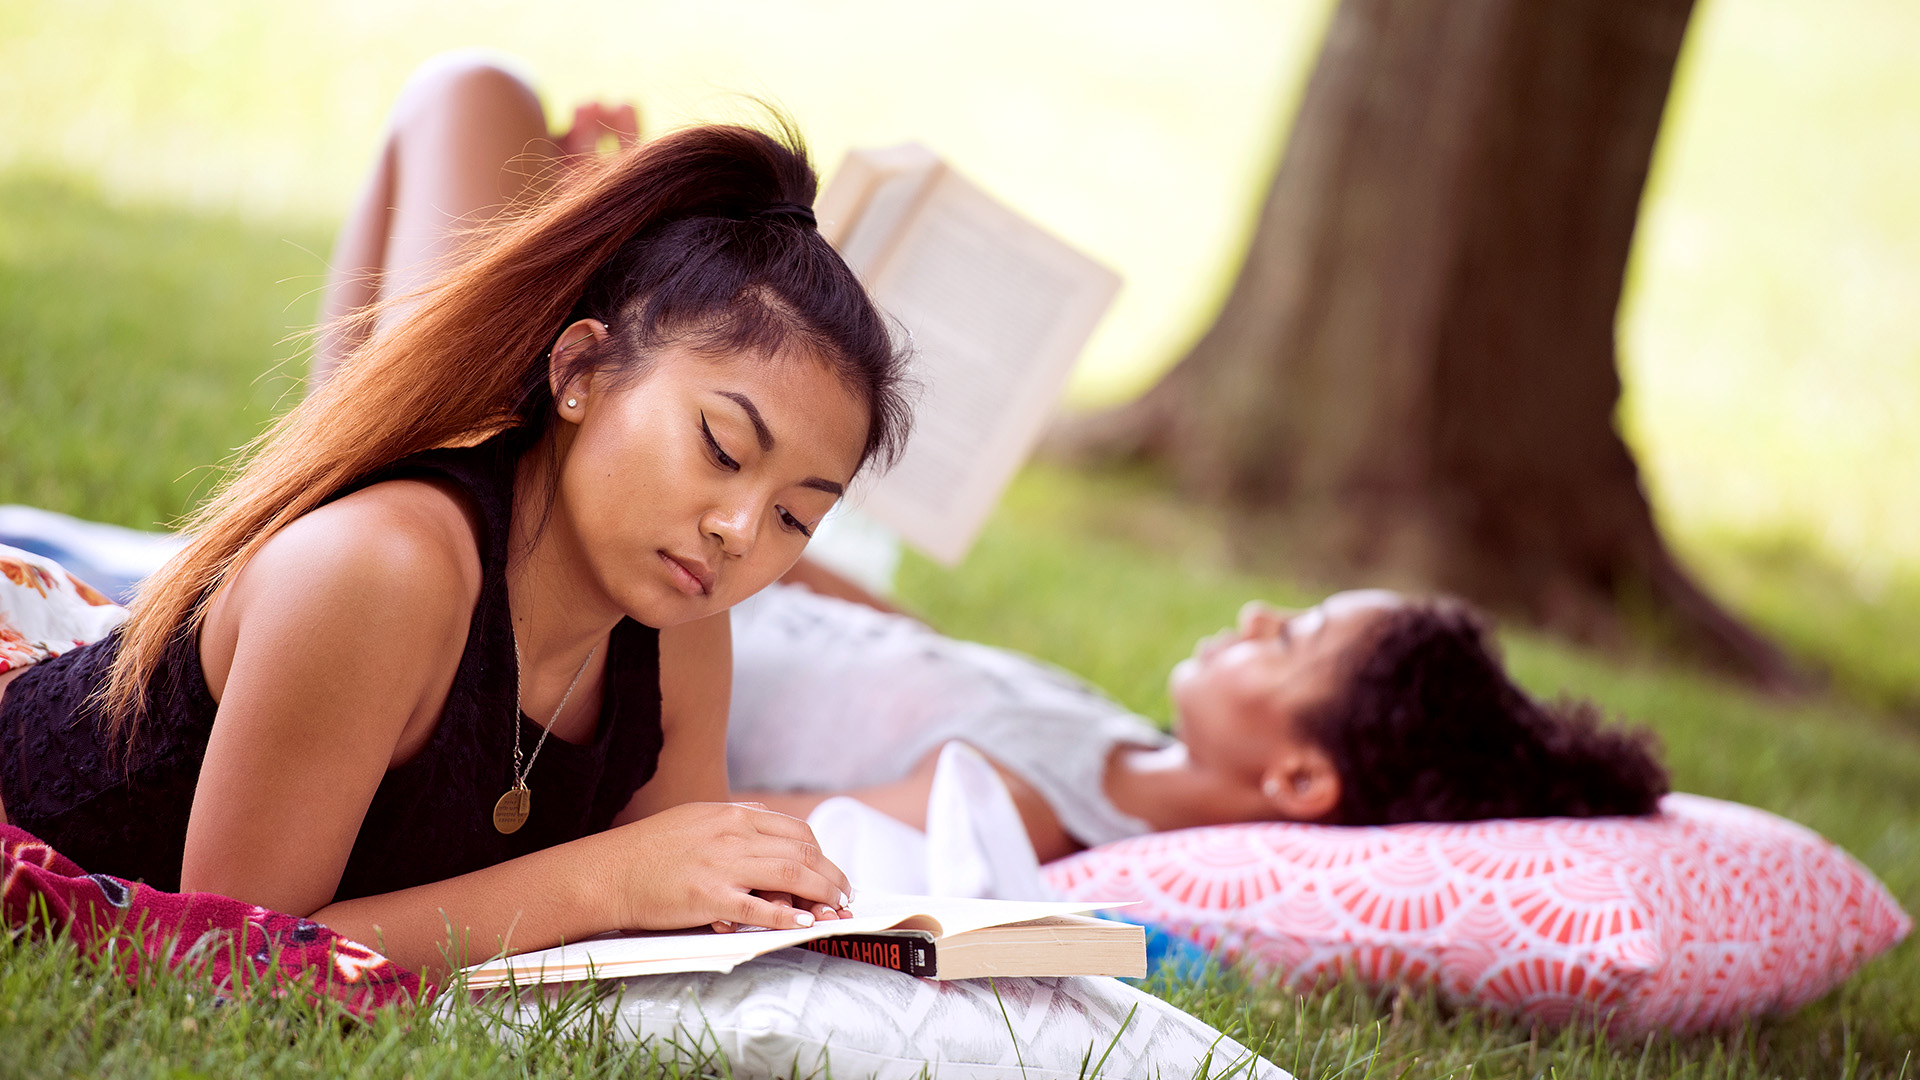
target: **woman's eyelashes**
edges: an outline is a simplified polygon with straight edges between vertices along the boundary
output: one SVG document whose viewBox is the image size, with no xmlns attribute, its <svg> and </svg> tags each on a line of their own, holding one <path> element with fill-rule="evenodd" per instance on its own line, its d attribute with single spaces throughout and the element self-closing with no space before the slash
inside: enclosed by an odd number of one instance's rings
<svg viewBox="0 0 1920 1080">
<path fill-rule="evenodd" d="M 727 454 L 713 434 L 703 411 L 700 415 L 701 432 L 709 450 L 718 466 L 730 472 L 740 471 L 740 463 Z"/>
<path fill-rule="evenodd" d="M 729 472 L 739 472 L 742 466 L 723 449 L 711 430 L 703 411 L 700 414 L 700 425 L 703 438 L 716 465 Z M 785 527 L 798 532 L 806 538 L 811 538 L 814 530 L 783 507 L 775 507 L 780 519 Z"/>
</svg>

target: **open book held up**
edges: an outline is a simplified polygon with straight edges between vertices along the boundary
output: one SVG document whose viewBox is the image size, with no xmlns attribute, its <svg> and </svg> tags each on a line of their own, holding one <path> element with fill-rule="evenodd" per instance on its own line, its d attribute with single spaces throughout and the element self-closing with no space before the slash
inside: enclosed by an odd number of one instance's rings
<svg viewBox="0 0 1920 1080">
<path fill-rule="evenodd" d="M 822 231 L 861 277 L 879 306 L 910 334 L 915 359 L 910 373 L 921 389 L 911 441 L 899 465 L 866 491 L 862 509 L 927 554 L 950 566 L 963 559 L 1010 480 L 1036 443 L 1083 346 L 1119 289 L 1119 277 L 982 191 L 924 147 L 910 144 L 886 149 L 853 151 L 846 157 L 816 205 Z"/>
<path fill-rule="evenodd" d="M 936 979 L 1029 976 L 1104 975 L 1143 977 L 1147 968 L 1143 929 L 1137 925 L 1086 917 L 1084 913 L 1122 905 L 1072 902 L 1009 901 L 862 893 L 855 901 L 852 919 L 822 921 L 809 929 L 743 931 L 727 934 L 699 931 L 602 936 L 545 950 L 495 959 L 464 970 L 470 989 L 696 971 L 728 972 L 739 964 L 778 949 L 799 946 Z"/>
</svg>

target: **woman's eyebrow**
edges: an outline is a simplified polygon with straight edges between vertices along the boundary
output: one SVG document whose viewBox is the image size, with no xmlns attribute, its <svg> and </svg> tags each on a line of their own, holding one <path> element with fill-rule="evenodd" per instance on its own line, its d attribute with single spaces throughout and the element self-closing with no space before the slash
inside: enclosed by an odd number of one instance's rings
<svg viewBox="0 0 1920 1080">
<path fill-rule="evenodd" d="M 754 402 L 745 394 L 729 391 L 719 391 L 720 395 L 738 404 L 746 413 L 754 428 L 759 447 L 763 453 L 772 450 L 775 444 L 773 436 Z"/>
<path fill-rule="evenodd" d="M 754 428 L 758 445 L 763 452 L 772 450 L 775 444 L 773 436 L 754 402 L 746 394 L 730 391 L 719 391 L 720 395 L 738 404 L 747 415 Z M 800 486 L 816 489 L 839 497 L 844 494 L 844 486 L 837 482 L 819 477 L 810 477 L 800 482 Z"/>
</svg>

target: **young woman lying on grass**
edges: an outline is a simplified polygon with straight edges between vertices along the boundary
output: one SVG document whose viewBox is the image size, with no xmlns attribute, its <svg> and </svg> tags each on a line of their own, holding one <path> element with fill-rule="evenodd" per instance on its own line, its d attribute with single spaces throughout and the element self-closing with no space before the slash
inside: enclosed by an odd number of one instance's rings
<svg viewBox="0 0 1920 1080">
<path fill-rule="evenodd" d="M 855 474 L 898 451 L 905 417 L 888 329 L 851 272 L 813 226 L 814 173 L 796 142 L 737 127 L 700 127 L 574 167 L 548 192 L 537 161 L 552 153 L 539 103 L 520 81 L 489 65 L 455 60 L 428 68 L 405 91 L 365 200 L 347 226 L 337 290 L 327 348 L 338 369 L 265 437 L 242 472 L 187 525 L 196 540 L 145 584 L 128 623 L 111 637 L 0 679 L 0 813 L 91 870 L 304 914 L 417 970 L 444 971 L 444 960 L 537 948 L 607 930 L 740 923 L 791 928 L 842 913 L 849 885 L 795 818 L 729 802 L 723 736 L 730 667 L 728 609 L 784 574 Z M 473 199 L 508 204 L 524 193 L 533 209 L 501 219 L 429 288 L 407 296 Z"/>
<path fill-rule="evenodd" d="M 1507 677 L 1483 618 L 1457 600 L 1412 600 L 1384 590 L 1341 593 L 1304 612 L 1284 612 L 1255 601 L 1244 606 L 1236 627 L 1204 639 L 1170 673 L 1175 740 L 1064 672 L 1011 652 L 943 637 L 916 620 L 790 586 L 776 586 L 736 610 L 734 690 L 729 722 L 729 766 L 737 795 L 802 817 L 834 794 L 848 794 L 909 824 L 922 828 L 939 750 L 955 739 L 979 749 L 1003 775 L 1041 861 L 1148 831 L 1248 821 L 1281 820 L 1351 825 L 1562 815 L 1579 816 L 1650 813 L 1669 786 L 1648 733 L 1603 727 L 1591 704 L 1536 702 Z"/>
</svg>

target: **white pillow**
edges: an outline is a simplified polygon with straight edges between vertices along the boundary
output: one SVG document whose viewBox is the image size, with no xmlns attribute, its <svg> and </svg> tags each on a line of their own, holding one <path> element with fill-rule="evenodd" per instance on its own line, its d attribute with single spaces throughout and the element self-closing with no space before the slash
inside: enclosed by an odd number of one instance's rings
<svg viewBox="0 0 1920 1080">
<path fill-rule="evenodd" d="M 21 549 L 0 545 L 0 672 L 23 668 L 104 637 L 127 618 L 129 612 L 64 570 L 56 561 Z"/>
<path fill-rule="evenodd" d="M 1134 1078 L 1244 1077 L 1248 1080 L 1292 1080 L 1285 1072 L 1172 1005 L 1112 978 L 1014 978 L 936 982 L 801 949 L 788 949 L 742 964 L 731 972 L 641 976 L 616 981 L 597 1007 L 612 1011 L 611 1026 L 623 1039 L 650 1040 L 659 1060 L 697 1071 L 724 1057 L 729 1075 L 740 1078 L 871 1077 L 881 1080 L 1078 1080 L 1083 1077 Z M 502 1036 L 513 1040 L 516 1028 L 553 1022 L 536 991 L 502 1007 Z M 563 1023 L 588 1023 L 577 1013 Z"/>
</svg>

